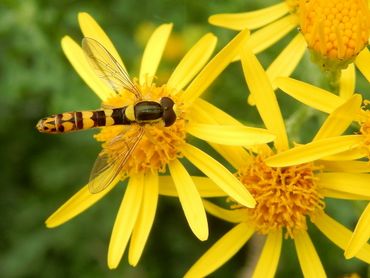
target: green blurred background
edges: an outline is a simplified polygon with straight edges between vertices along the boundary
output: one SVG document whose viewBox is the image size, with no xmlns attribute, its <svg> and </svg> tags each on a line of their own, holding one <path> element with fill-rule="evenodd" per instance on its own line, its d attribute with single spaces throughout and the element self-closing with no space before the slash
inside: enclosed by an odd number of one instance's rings
<svg viewBox="0 0 370 278">
<path fill-rule="evenodd" d="M 103 27 L 113 40 L 133 76 L 137 73 L 144 44 L 154 26 L 162 23 L 175 22 L 174 37 L 171 41 L 172 51 L 167 51 L 159 73 L 159 78 L 167 76 L 186 49 L 206 32 L 212 31 L 219 37 L 218 50 L 236 33 L 211 26 L 207 22 L 207 17 L 215 13 L 246 11 L 268 6 L 279 1 L 214 0 L 210 1 L 188 0 L 126 0 L 91 1 L 1 0 L 0 5 L 0 129 L 1 179 L 0 208 L 1 213 L 0 230 L 0 277 L 181 277 L 195 260 L 232 226 L 209 215 L 210 237 L 207 242 L 198 242 L 189 229 L 177 200 L 160 197 L 156 220 L 150 238 L 138 267 L 129 267 L 126 253 L 117 270 L 111 271 L 106 267 L 107 248 L 113 223 L 122 197 L 122 186 L 118 187 L 110 194 L 89 210 L 66 224 L 54 229 L 47 229 L 44 224 L 46 218 L 83 185 L 87 182 L 90 170 L 100 147 L 91 137 L 94 131 L 83 132 L 58 136 L 39 134 L 34 127 L 38 119 L 50 114 L 68 111 L 98 108 L 100 104 L 97 98 L 76 74 L 63 54 L 60 45 L 61 38 L 67 34 L 80 41 L 82 37 L 77 22 L 77 14 L 81 11 L 89 12 Z M 205 97 L 212 102 L 243 121 L 259 125 L 260 120 L 254 108 L 246 106 L 247 89 L 242 78 L 240 62 L 230 66 L 211 87 Z M 279 98 L 292 140 L 306 142 L 311 138 L 324 118 L 323 114 L 307 109 L 290 98 L 279 93 Z M 355 259 L 350 261 L 344 260 L 341 250 L 334 246 L 310 224 L 310 233 L 329 277 L 339 277 L 356 271 L 363 277 L 367 275 L 367 265 Z M 353 228 L 365 204 L 328 200 L 327 212 L 349 228 Z M 213 277 L 238 277 L 253 258 L 253 246 L 260 242 L 257 237 L 252 243 L 244 248 L 231 260 L 215 273 Z M 302 277 L 292 240 L 284 241 L 283 254 L 280 261 L 277 277 Z M 293 76 L 326 88 L 328 84 L 306 55 Z M 265 68 L 290 39 L 286 39 L 258 56 Z M 369 84 L 359 75 L 356 91 L 369 94 Z"/>
</svg>

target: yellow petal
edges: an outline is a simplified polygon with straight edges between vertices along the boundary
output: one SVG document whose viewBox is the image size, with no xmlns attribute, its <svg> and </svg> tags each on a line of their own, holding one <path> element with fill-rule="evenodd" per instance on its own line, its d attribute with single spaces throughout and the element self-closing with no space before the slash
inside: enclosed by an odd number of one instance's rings
<svg viewBox="0 0 370 278">
<path fill-rule="evenodd" d="M 369 203 L 364 211 L 361 216 L 358 222 L 350 240 L 344 254 L 347 259 L 349 259 L 355 256 L 364 245 L 366 244 L 370 237 L 370 203 Z"/>
<path fill-rule="evenodd" d="M 277 77 L 282 77 L 286 76 L 286 77 L 290 76 L 297 66 L 299 62 L 302 58 L 307 48 L 307 44 L 302 34 L 298 33 L 295 37 L 284 49 L 265 71 L 272 85 L 274 90 L 278 87 L 274 82 Z"/>
<path fill-rule="evenodd" d="M 279 153 L 266 159 L 266 164 L 272 167 L 285 167 L 309 162 L 317 160 L 324 157 L 345 151 L 353 149 L 361 145 L 364 139 L 362 135 L 346 135 L 344 136 L 332 137 L 319 140 L 303 145 L 298 146 L 288 150 L 284 152 Z"/>
<path fill-rule="evenodd" d="M 206 141 L 219 144 L 239 146 L 247 146 L 266 143 L 273 141 L 276 137 L 272 133 L 267 130 L 263 129 L 236 125 L 219 125 L 201 124 L 192 122 L 187 127 L 187 131 L 192 135 Z"/>
<path fill-rule="evenodd" d="M 234 255 L 238 252 L 249 239 L 254 231 L 249 225 L 243 222 L 239 224 L 232 229 L 227 233 L 212 246 L 189 270 L 185 275 L 184 278 L 199 277 L 204 277 L 217 269 L 230 259 Z"/>
<path fill-rule="evenodd" d="M 341 135 L 349 127 L 352 122 L 356 117 L 361 108 L 362 99 L 361 95 L 357 94 L 349 98 L 346 102 L 339 106 L 331 113 L 329 115 L 312 141 L 321 139 Z"/>
<path fill-rule="evenodd" d="M 197 190 L 202 197 L 221 197 L 226 196 L 226 193 L 217 186 L 212 180 L 207 177 L 200 177 L 192 176 L 193 181 L 196 186 Z M 174 184 L 173 180 L 171 176 L 159 176 L 159 194 L 161 195 L 173 197 L 178 197 L 178 193 Z"/>
<path fill-rule="evenodd" d="M 324 213 L 314 217 L 313 222 L 322 233 L 330 240 L 339 247 L 344 250 L 346 247 L 353 233 L 348 229 Z M 364 261 L 370 263 L 370 244 L 365 244 L 355 256 L 359 259 Z"/>
<path fill-rule="evenodd" d="M 144 183 L 144 176 L 141 174 L 135 176 L 131 176 L 125 193 L 118 212 L 114 225 L 109 245 L 108 254 L 108 267 L 112 269 L 116 268 L 118 265 L 126 248 L 127 244 L 132 232 L 140 211 L 143 193 Z"/>
<path fill-rule="evenodd" d="M 247 28 L 251 30 L 255 29 L 268 24 L 274 21 L 289 12 L 289 8 L 285 2 L 278 4 L 265 8 L 254 11 L 242 13 L 220 14 L 213 15 L 209 17 L 209 23 L 218 26 L 234 30 L 242 30 Z"/>
<path fill-rule="evenodd" d="M 247 209 L 243 208 L 239 209 L 232 209 L 234 210 L 226 209 L 222 208 L 208 201 L 204 200 L 203 199 L 204 206 L 207 212 L 214 216 L 226 221 L 233 223 L 239 223 L 247 220 Z"/>
<path fill-rule="evenodd" d="M 275 84 L 282 90 L 289 95 L 301 102 L 307 105 L 323 112 L 330 113 L 334 110 L 339 106 L 343 104 L 345 100 L 327 91 L 314 86 L 304 82 L 296 80 L 291 78 L 282 77 L 275 79 Z"/>
<path fill-rule="evenodd" d="M 125 67 L 122 61 L 120 56 L 114 46 L 112 42 L 101 27 L 99 25 L 88 13 L 82 12 L 78 14 L 78 19 L 82 33 L 83 33 L 84 37 L 92 38 L 96 40 L 102 44 L 114 58 L 118 61 L 121 66 L 125 69 Z"/>
<path fill-rule="evenodd" d="M 264 70 L 254 54 L 245 46 L 241 55 L 242 66 L 245 78 L 250 91 L 255 101 L 258 110 L 266 127 L 277 136 L 275 141 L 275 145 L 278 150 L 283 150 L 288 148 L 288 141 L 285 126 L 276 97 L 271 84 Z"/>
<path fill-rule="evenodd" d="M 296 15 L 290 14 L 258 30 L 252 33 L 247 43 L 250 49 L 252 49 L 253 53 L 257 54 L 262 51 L 274 44 L 287 34 L 294 28 L 298 25 L 298 19 Z"/>
<path fill-rule="evenodd" d="M 322 265 L 319 257 L 315 249 L 309 236 L 306 231 L 301 231 L 295 235 L 294 240 L 295 245 L 299 261 L 304 277 L 313 277 L 317 278 L 322 277 L 326 277 L 325 271 Z"/>
<path fill-rule="evenodd" d="M 323 158 L 323 160 L 333 161 L 337 161 L 354 160 L 369 156 L 368 155 L 367 149 L 360 147 L 357 148 L 353 149 L 339 153 L 334 155 L 328 156 Z"/>
<path fill-rule="evenodd" d="M 184 94 L 185 102 L 192 102 L 204 92 L 208 87 L 228 65 L 239 52 L 241 47 L 246 41 L 249 37 L 249 30 L 245 30 L 241 32 L 233 39 L 212 59 L 202 70 L 195 78 L 186 89 Z"/>
<path fill-rule="evenodd" d="M 370 200 L 370 174 L 346 173 L 340 172 L 338 173 L 323 173 L 317 174 L 318 179 L 317 183 L 323 190 L 323 194 L 324 196 L 332 191 L 352 194 L 362 196 L 364 200 Z"/>
<path fill-rule="evenodd" d="M 341 98 L 346 99 L 350 98 L 353 94 L 355 89 L 355 78 L 356 80 L 355 72 L 355 68 L 353 63 L 350 63 L 347 68 L 341 71 L 341 74 L 339 82 L 339 94 Z"/>
<path fill-rule="evenodd" d="M 223 190 L 231 197 L 241 204 L 247 207 L 253 208 L 256 203 L 253 197 L 241 182 L 222 165 L 211 157 L 202 151 L 195 147 L 188 144 L 184 147 L 183 152 L 184 156 L 194 165 L 206 175 L 211 179 Z"/>
<path fill-rule="evenodd" d="M 208 102 L 200 98 L 196 99 L 191 107 L 191 112 L 189 116 L 192 121 L 203 123 L 211 123 L 218 124 L 233 125 L 237 125 L 244 126 L 240 122 L 231 116 L 227 113 Z"/>
<path fill-rule="evenodd" d="M 370 81 L 370 52 L 366 46 L 358 55 L 356 58 L 355 63 L 356 67 L 360 70 L 367 80 L 369 83 Z"/>
<path fill-rule="evenodd" d="M 70 37 L 66 36 L 62 39 L 61 43 L 63 51 L 67 58 L 70 62 L 76 71 L 85 82 L 97 95 L 101 100 L 105 100 L 114 94 L 113 90 L 108 87 L 96 74 L 88 62 L 84 53 L 81 47 L 74 41 Z"/>
<path fill-rule="evenodd" d="M 209 59 L 213 52 L 215 48 L 217 41 L 217 37 L 212 34 L 213 33 L 208 33 L 201 38 L 187 53 L 180 62 L 171 75 L 167 83 L 168 87 L 175 89 L 176 92 L 181 91 L 194 77 L 203 67 Z"/>
<path fill-rule="evenodd" d="M 183 165 L 177 160 L 173 160 L 169 165 L 170 172 L 174 182 L 179 198 L 181 204 L 185 215 L 189 225 L 194 234 L 201 240 L 203 241 L 207 239 L 209 234 L 208 229 L 208 224 L 206 215 L 204 207 L 201 198 L 193 181 Z"/>
<path fill-rule="evenodd" d="M 98 201 L 114 188 L 119 181 L 119 178 L 116 178 L 106 189 L 98 193 L 94 194 L 91 193 L 88 188 L 88 185 L 85 186 L 74 195 L 66 202 L 55 212 L 47 219 L 45 223 L 48 228 L 53 228 L 62 224 L 76 216 L 87 209 Z M 99 183 L 99 179 L 102 179 L 102 175 L 97 177 L 95 182 Z"/>
<path fill-rule="evenodd" d="M 323 166 L 325 171 L 336 172 L 341 172 L 360 173 L 365 173 L 370 172 L 370 166 L 369 162 L 361 161 L 320 161 L 320 165 L 322 165 Z"/>
<path fill-rule="evenodd" d="M 237 125 L 242 126 L 242 124 L 228 114 L 214 106 L 208 102 L 198 98 L 194 103 L 192 107 L 191 122 L 208 123 L 214 124 Z M 250 155 L 248 153 L 243 147 L 235 146 L 228 146 L 216 144 L 211 144 L 211 146 L 225 158 L 233 167 L 237 169 L 243 165 L 247 164 L 250 159 Z"/>
<path fill-rule="evenodd" d="M 268 235 L 261 254 L 256 267 L 253 274 L 252 278 L 267 278 L 271 277 L 271 278 L 275 277 L 276 270 L 278 265 L 279 258 L 281 253 L 282 241 L 282 232 L 280 228 L 279 230 L 274 232 L 270 232 Z"/>
<path fill-rule="evenodd" d="M 136 266 L 139 261 L 141 256 L 153 224 L 157 207 L 158 195 L 158 177 L 157 173 L 149 173 L 145 175 L 143 196 L 141 206 L 138 217 L 133 230 L 130 242 L 129 252 L 128 259 L 131 266 Z"/>
<path fill-rule="evenodd" d="M 163 24 L 157 28 L 153 33 L 148 41 L 144 51 L 141 63 L 139 80 L 141 84 L 147 83 L 149 85 L 151 84 L 153 79 L 155 75 L 163 53 L 173 26 L 172 24 Z"/>
</svg>

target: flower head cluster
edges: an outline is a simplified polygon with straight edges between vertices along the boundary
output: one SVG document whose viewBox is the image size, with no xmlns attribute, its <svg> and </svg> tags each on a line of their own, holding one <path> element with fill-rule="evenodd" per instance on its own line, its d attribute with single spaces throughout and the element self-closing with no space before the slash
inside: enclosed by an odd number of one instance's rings
<svg viewBox="0 0 370 278">
<path fill-rule="evenodd" d="M 129 78 L 129 73 L 110 39 L 94 19 L 88 13 L 80 13 L 78 19 L 84 37 L 99 42 L 111 61 L 105 62 L 96 53 L 92 64 L 86 49 L 67 36 L 62 39 L 62 47 L 68 59 L 81 77 L 100 99 L 106 116 L 105 123 L 94 137 L 101 145 L 102 149 L 97 158 L 90 181 L 46 220 L 47 227 L 59 226 L 87 209 L 102 198 L 122 181 L 128 180 L 125 191 L 113 228 L 108 251 L 108 267 L 116 269 L 129 243 L 128 262 L 134 266 L 139 262 L 154 221 L 159 195 L 177 197 L 192 232 L 203 242 L 209 235 L 206 212 L 236 225 L 214 244 L 187 272 L 186 277 L 202 277 L 211 273 L 224 264 L 245 245 L 255 233 L 266 238 L 257 264 L 253 270 L 253 277 L 271 277 L 275 275 L 282 250 L 283 239 L 293 239 L 300 266 L 305 277 L 326 277 L 325 271 L 310 236 L 308 222 L 313 223 L 330 241 L 343 250 L 346 258 L 355 257 L 370 264 L 370 245 L 366 243 L 370 235 L 370 206 L 366 208 L 358 223 L 354 233 L 331 217 L 326 210 L 329 198 L 348 200 L 370 200 L 370 122 L 369 101 L 354 93 L 354 63 L 370 82 L 370 55 L 367 46 L 370 35 L 370 12 L 365 0 L 348 1 L 289 0 L 257 11 L 237 14 L 220 14 L 209 17 L 210 23 L 241 31 L 214 56 L 217 37 L 210 33 L 199 39 L 184 56 L 164 83 L 157 80 L 156 74 L 172 30 L 172 24 L 163 24 L 154 29 L 145 47 L 139 73 L 136 78 Z M 236 60 L 240 60 L 249 92 L 249 102 L 255 104 L 265 128 L 249 127 L 201 98 L 202 94 L 230 63 Z M 327 113 L 327 117 L 309 143 L 299 144 L 290 138 L 275 92 L 277 88 L 316 110 Z M 288 77 L 295 68 L 307 47 L 313 54 L 314 60 L 327 70 L 339 73 L 339 95 Z M 300 31 L 265 72 L 255 54 L 271 46 L 298 25 Z M 170 100 L 175 118 L 169 125 L 164 119 L 139 119 L 136 109 L 141 109 L 152 117 L 151 104 L 160 105 L 163 116 L 168 110 L 160 103 L 164 99 Z M 235 169 L 231 172 L 223 165 L 199 148 L 189 142 L 189 134 L 209 143 Z M 203 173 L 202 177 L 190 175 L 183 162 L 184 157 Z M 227 197 L 226 208 L 209 201 L 207 197 Z M 108 185 L 103 191 L 92 193 L 90 189 L 92 183 Z M 116 108 L 123 108 L 121 124 L 112 116 Z M 345 134 L 350 125 L 358 127 L 355 134 Z M 91 116 L 89 127 L 95 127 L 94 120 Z M 250 35 L 248 29 L 257 30 Z M 110 68 L 107 75 L 103 67 Z"/>
</svg>

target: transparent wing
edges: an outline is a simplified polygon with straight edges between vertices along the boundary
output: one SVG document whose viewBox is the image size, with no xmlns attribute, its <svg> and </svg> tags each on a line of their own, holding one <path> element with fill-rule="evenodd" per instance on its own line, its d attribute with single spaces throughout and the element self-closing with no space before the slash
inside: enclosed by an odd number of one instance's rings
<svg viewBox="0 0 370 278">
<path fill-rule="evenodd" d="M 130 79 L 128 74 L 126 71 L 108 51 L 102 44 L 95 40 L 91 38 L 83 38 L 82 43 L 82 48 L 87 57 L 87 59 L 94 70 L 96 72 L 97 76 L 104 80 L 118 95 L 123 88 L 134 94 L 137 99 L 141 99 L 141 94 L 139 90 L 135 85 Z"/>
<path fill-rule="evenodd" d="M 90 176 L 90 180 L 88 186 L 90 192 L 94 194 L 102 191 L 110 185 L 118 176 L 121 172 L 124 166 L 140 141 L 145 131 L 143 127 L 138 127 L 136 134 L 132 135 L 130 139 L 126 144 L 122 144 L 122 149 L 121 146 L 119 152 L 113 159 L 109 159 L 109 157 L 105 154 L 100 153 L 97 158 L 92 169 Z M 118 135 L 106 143 L 110 144 L 118 140 L 124 133 L 124 132 Z"/>
</svg>

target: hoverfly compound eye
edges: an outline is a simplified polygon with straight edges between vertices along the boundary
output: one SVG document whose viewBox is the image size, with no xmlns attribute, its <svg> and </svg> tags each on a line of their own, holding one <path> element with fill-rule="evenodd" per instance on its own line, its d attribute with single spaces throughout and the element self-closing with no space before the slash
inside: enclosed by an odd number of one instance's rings
<svg viewBox="0 0 370 278">
<path fill-rule="evenodd" d="M 175 103 L 174 102 L 171 98 L 167 97 L 163 97 L 162 99 L 161 97 L 160 103 L 162 106 L 163 110 L 163 114 L 162 118 L 164 122 L 166 127 L 169 126 L 170 126 L 175 122 L 177 117 L 175 112 L 173 108 L 174 108 Z"/>
</svg>

